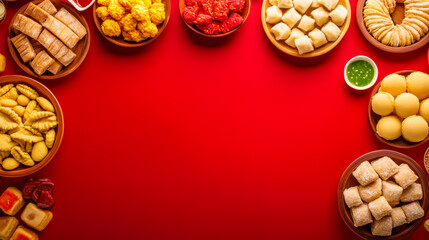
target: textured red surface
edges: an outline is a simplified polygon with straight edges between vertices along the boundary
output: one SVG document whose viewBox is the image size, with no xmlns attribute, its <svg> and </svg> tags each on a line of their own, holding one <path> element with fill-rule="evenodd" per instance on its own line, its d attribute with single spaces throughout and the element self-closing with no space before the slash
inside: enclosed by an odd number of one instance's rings
<svg viewBox="0 0 429 240">
<path fill-rule="evenodd" d="M 128 239 L 132 238 L 151 239 L 247 239 L 358 239 L 342 221 L 338 212 L 336 198 L 337 185 L 343 171 L 355 159 L 366 152 L 389 147 L 380 143 L 370 130 L 366 112 L 370 93 L 358 94 L 349 89 L 343 80 L 343 67 L 350 58 L 362 54 L 370 56 L 378 65 L 381 78 L 394 71 L 410 69 L 428 72 L 426 48 L 410 54 L 393 55 L 379 51 L 368 43 L 359 31 L 355 19 L 356 0 L 352 0 L 352 23 L 342 42 L 331 53 L 316 59 L 299 60 L 287 56 L 272 46 L 262 29 L 260 16 L 261 0 L 252 1 L 251 14 L 243 26 L 229 38 L 206 41 L 187 29 L 179 13 L 177 1 L 173 0 L 171 17 L 166 29 L 156 41 L 138 50 L 125 51 L 112 47 L 96 30 L 90 10 L 85 13 L 92 34 L 91 45 L 87 58 L 78 70 L 68 77 L 54 82 L 44 82 L 55 94 L 63 108 L 65 119 L 65 136 L 61 147 L 54 160 L 34 177 L 50 177 L 55 183 L 54 195 L 56 202 L 53 221 L 40 235 L 42 239 Z M 0 27 L 0 52 L 7 55 L 8 62 L 6 74 L 24 74 L 12 61 L 6 47 L 5 34 L 12 15 L 23 2 L 13 4 L 7 3 L 7 20 Z M 400 152 L 410 155 L 422 166 L 426 146 Z M 22 187 L 24 179 L 2 179 L 2 189 L 11 184 Z M 410 239 L 428 239 L 429 234 L 422 226 Z"/>
</svg>

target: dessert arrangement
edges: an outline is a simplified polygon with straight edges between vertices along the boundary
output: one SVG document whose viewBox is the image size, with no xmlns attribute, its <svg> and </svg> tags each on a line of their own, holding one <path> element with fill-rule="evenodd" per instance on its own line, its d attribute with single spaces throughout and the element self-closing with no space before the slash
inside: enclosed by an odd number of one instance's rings
<svg viewBox="0 0 429 240">
<path fill-rule="evenodd" d="M 337 0 L 269 0 L 270 7 L 266 8 L 266 14 L 265 23 L 269 25 L 269 30 L 274 37 L 276 41 L 282 42 L 292 49 L 296 49 L 299 55 L 309 53 L 331 42 L 335 42 L 339 39 L 341 34 L 348 26 L 342 29 L 341 28 L 345 23 L 350 14 L 348 8 L 346 7 Z"/>
<path fill-rule="evenodd" d="M 206 34 L 213 35 L 224 34 L 233 30 L 240 26 L 244 22 L 243 13 L 246 6 L 246 0 L 241 0 L 185 0 L 186 6 L 182 11 L 182 15 L 185 22 Z"/>
<path fill-rule="evenodd" d="M 58 10 L 50 0 L 45 0 L 37 4 L 30 2 L 22 13 L 18 13 L 13 19 L 11 23 L 13 31 L 10 37 L 10 41 L 19 55 L 22 63 L 28 64 L 37 76 L 48 75 L 57 75 L 63 68 L 67 68 L 75 61 L 78 56 L 76 50 L 79 44 L 87 40 L 87 29 L 79 19 L 72 13 L 63 7 Z"/>
<path fill-rule="evenodd" d="M 102 20 L 101 30 L 104 35 L 111 38 L 121 38 L 126 41 L 139 43 L 148 39 L 156 37 L 159 33 L 159 28 L 166 19 L 165 3 L 160 0 L 98 0 L 95 12 L 98 19 Z"/>
<path fill-rule="evenodd" d="M 382 44 L 394 47 L 401 47 L 410 45 L 418 41 L 426 35 L 429 29 L 429 6 L 426 1 L 420 0 L 412 0 L 398 1 L 398 3 L 403 3 L 405 9 L 404 12 L 404 17 L 400 23 L 396 24 L 390 15 L 396 10 L 397 0 L 366 0 L 363 12 L 364 23 L 369 33 Z"/>
<path fill-rule="evenodd" d="M 428 129 L 429 113 L 429 102 L 427 99 L 429 96 L 429 75 L 421 72 L 413 72 L 405 74 L 391 74 L 385 77 L 381 82 L 377 92 L 372 96 L 370 106 L 371 111 L 377 115 L 379 119 L 376 122 L 376 134 L 383 139 L 389 141 L 393 141 L 401 137 L 406 141 L 412 144 L 421 142 L 427 139 L 429 128 Z"/>
<path fill-rule="evenodd" d="M 38 233 L 45 229 L 53 218 L 53 213 L 49 210 L 53 203 L 52 192 L 54 188 L 54 184 L 48 179 L 28 179 L 25 184 L 23 191 L 11 186 L 4 191 L 0 197 L 0 208 L 6 216 L 0 216 L 0 239 L 11 239 L 20 240 L 24 239 L 29 240 L 35 240 L 39 239 Z M 30 199 L 37 194 L 37 205 L 32 202 L 25 203 Z M 52 200 L 46 200 L 47 198 L 43 195 L 49 195 Z M 44 207 L 39 207 L 39 202 L 42 203 L 44 202 L 49 204 L 40 204 Z M 21 211 L 20 218 L 17 214 Z"/>
<path fill-rule="evenodd" d="M 20 166 L 31 167 L 45 159 L 54 144 L 56 136 L 56 129 L 58 125 L 58 120 L 56 114 L 56 110 L 51 102 L 44 97 L 40 96 L 37 91 L 25 84 L 7 84 L 0 87 L 0 162 L 3 170 L 13 170 Z"/>
</svg>

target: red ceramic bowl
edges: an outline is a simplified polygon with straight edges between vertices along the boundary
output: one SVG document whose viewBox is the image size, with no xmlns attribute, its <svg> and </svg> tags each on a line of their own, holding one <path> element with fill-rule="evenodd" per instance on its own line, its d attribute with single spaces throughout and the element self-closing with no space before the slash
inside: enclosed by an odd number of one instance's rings
<svg viewBox="0 0 429 240">
<path fill-rule="evenodd" d="M 53 159 L 59 148 L 61 144 L 63 138 L 64 132 L 64 119 L 61 107 L 58 101 L 53 94 L 47 87 L 35 80 L 27 77 L 16 75 L 11 75 L 9 76 L 4 76 L 0 77 L 0 86 L 11 83 L 16 84 L 25 84 L 31 87 L 37 91 L 39 95 L 44 97 L 50 101 L 53 105 L 55 109 L 58 121 L 58 125 L 56 129 L 56 136 L 55 141 L 53 147 L 49 151 L 47 156 L 41 161 L 37 163 L 31 167 L 26 167 L 21 164 L 17 169 L 7 171 L 0 168 L 0 176 L 7 177 L 21 177 L 29 175 L 34 173 L 38 171 L 44 167 Z"/>
<path fill-rule="evenodd" d="M 363 226 L 358 228 L 354 226 L 350 212 L 350 211 L 345 202 L 343 193 L 346 188 L 359 185 L 358 181 L 353 177 L 352 173 L 362 162 L 366 161 L 370 162 L 384 156 L 389 156 L 396 164 L 407 163 L 410 167 L 419 178 L 416 182 L 422 184 L 423 195 L 423 199 L 419 201 L 426 214 L 429 209 L 429 200 L 427 195 L 429 191 L 428 180 L 422 168 L 411 158 L 401 153 L 390 150 L 379 150 L 377 151 L 370 152 L 361 156 L 351 163 L 344 172 L 340 180 L 337 191 L 338 209 L 343 220 L 349 228 L 349 229 L 362 238 L 367 239 L 372 239 L 395 240 L 402 239 L 409 236 L 418 229 L 425 219 L 426 215 L 422 218 L 414 221 L 409 224 L 405 224 L 399 227 L 394 228 L 392 232 L 392 236 L 386 237 L 377 237 L 372 235 L 371 232 L 370 225 Z"/>
</svg>

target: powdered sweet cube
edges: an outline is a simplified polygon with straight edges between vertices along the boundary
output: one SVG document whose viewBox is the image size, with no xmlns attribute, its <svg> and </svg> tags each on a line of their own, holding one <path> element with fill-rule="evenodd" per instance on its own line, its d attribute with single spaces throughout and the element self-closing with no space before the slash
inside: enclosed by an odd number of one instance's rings
<svg viewBox="0 0 429 240">
<path fill-rule="evenodd" d="M 399 166 L 399 170 L 398 173 L 393 176 L 396 182 L 397 183 L 403 188 L 405 189 L 413 183 L 418 179 L 418 177 L 408 165 L 409 164 L 402 164 Z"/>
<path fill-rule="evenodd" d="M 350 208 L 361 205 L 363 203 L 359 194 L 358 188 L 359 187 L 355 186 L 344 190 L 344 198 L 347 205 Z"/>
<path fill-rule="evenodd" d="M 371 212 L 373 217 L 377 220 L 379 220 L 382 218 L 391 214 L 392 208 L 389 204 L 385 198 L 385 197 L 382 196 L 377 199 L 369 203 L 368 206 Z"/>
<path fill-rule="evenodd" d="M 402 187 L 401 187 L 393 182 L 391 181 L 383 181 L 382 185 L 383 187 L 382 188 L 383 196 L 385 197 L 387 201 L 392 207 L 398 205 L 400 201 L 403 191 Z"/>
<path fill-rule="evenodd" d="M 379 178 L 375 181 L 365 186 L 359 186 L 358 188 L 360 196 L 362 199 L 364 201 L 368 203 L 378 198 L 382 195 L 382 182 L 380 178 Z"/>
<path fill-rule="evenodd" d="M 281 20 L 287 24 L 291 29 L 299 22 L 302 16 L 302 15 L 298 13 L 295 9 L 296 8 L 291 8 L 282 16 Z"/>
<path fill-rule="evenodd" d="M 402 208 L 401 207 L 397 207 L 392 209 L 391 215 L 393 223 L 393 228 L 400 226 L 406 223 L 407 223 L 405 214 Z"/>
<path fill-rule="evenodd" d="M 29 226 L 34 229 L 41 231 L 47 226 L 52 219 L 53 215 L 51 211 L 39 209 L 35 204 L 31 203 L 28 203 L 21 215 L 21 219 Z"/>
<path fill-rule="evenodd" d="M 10 240 L 38 240 L 39 238 L 37 234 L 33 231 L 20 225 L 15 231 Z"/>
<path fill-rule="evenodd" d="M 363 226 L 369 224 L 373 222 L 371 214 L 369 209 L 368 204 L 364 203 L 356 207 L 351 208 L 351 214 L 353 221 L 355 227 L 358 227 Z"/>
<path fill-rule="evenodd" d="M 311 12 L 311 14 L 313 17 L 316 23 L 319 27 L 321 27 L 329 21 L 329 12 L 326 11 L 323 7 L 319 7 Z"/>
<path fill-rule="evenodd" d="M 389 157 L 386 156 L 379 159 L 372 161 L 371 164 L 374 169 L 383 180 L 387 180 L 388 179 L 392 176 L 396 174 L 399 170 L 399 166 Z"/>
<path fill-rule="evenodd" d="M 421 200 L 423 196 L 423 193 L 421 184 L 417 183 L 414 183 L 404 190 L 400 200 L 405 203 L 410 202 L 416 201 L 417 200 Z"/>
<path fill-rule="evenodd" d="M 8 187 L 3 193 L 0 197 L 0 207 L 3 211 L 5 213 L 12 216 L 16 214 L 23 206 L 25 204 L 21 191 L 14 187 Z"/>
<path fill-rule="evenodd" d="M 401 206 L 404 212 L 406 217 L 407 223 L 409 223 L 424 216 L 424 211 L 419 202 L 417 201 Z"/>
<path fill-rule="evenodd" d="M 371 183 L 378 179 L 379 177 L 371 165 L 368 161 L 365 161 L 361 163 L 352 174 L 360 184 L 364 186 L 369 184 L 370 183 Z"/>
<path fill-rule="evenodd" d="M 293 4 L 296 10 L 302 14 L 303 14 L 309 9 L 312 4 L 313 0 L 293 0 Z"/>
<path fill-rule="evenodd" d="M 387 216 L 379 220 L 376 220 L 372 223 L 371 228 L 372 235 L 377 236 L 391 236 L 392 234 L 393 222 L 391 217 L 389 216 Z"/>
<path fill-rule="evenodd" d="M 318 0 L 318 4 L 319 3 L 325 7 L 330 11 L 331 11 L 335 8 L 338 3 L 339 0 Z"/>
<path fill-rule="evenodd" d="M 15 230 L 19 223 L 18 219 L 14 218 L 16 217 L 10 217 L 6 216 L 4 217 L 0 217 L 0 239 L 9 239 Z"/>
</svg>

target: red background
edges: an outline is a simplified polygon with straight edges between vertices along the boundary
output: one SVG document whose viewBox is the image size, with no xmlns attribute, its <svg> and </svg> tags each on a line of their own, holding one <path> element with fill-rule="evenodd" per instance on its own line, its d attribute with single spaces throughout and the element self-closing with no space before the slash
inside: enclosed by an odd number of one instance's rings
<svg viewBox="0 0 429 240">
<path fill-rule="evenodd" d="M 428 72 L 427 47 L 411 54 L 387 54 L 371 46 L 359 32 L 355 19 L 356 0 L 351 0 L 352 20 L 349 30 L 339 45 L 328 54 L 320 58 L 300 60 L 286 56 L 270 43 L 261 26 L 261 0 L 252 1 L 251 14 L 243 26 L 232 36 L 214 41 L 208 41 L 197 36 L 186 27 L 179 14 L 178 1 L 173 0 L 171 17 L 167 27 L 160 37 L 150 45 L 131 51 L 118 50 L 104 40 L 94 25 L 91 11 L 84 12 L 91 34 L 91 46 L 85 61 L 75 72 L 64 79 L 44 82 L 58 98 L 65 115 L 65 135 L 61 148 L 52 162 L 33 177 L 49 177 L 56 183 L 55 194 L 54 219 L 40 235 L 42 239 L 247 239 L 358 239 L 341 220 L 337 207 L 336 191 L 341 174 L 354 159 L 370 151 L 389 147 L 379 142 L 371 131 L 367 119 L 369 93 L 359 94 L 350 90 L 343 80 L 343 67 L 350 58 L 362 54 L 370 57 L 378 64 L 380 78 L 395 71 L 411 69 Z M 7 3 L 7 19 L 0 27 L 0 53 L 7 56 L 7 68 L 4 74 L 24 74 L 11 59 L 5 38 L 11 17 L 24 2 Z M 422 166 L 425 146 L 400 151 L 411 156 Z M 2 179 L 2 189 L 12 184 L 21 187 L 24 179 Z M 429 233 L 422 227 L 409 239 L 428 239 Z"/>
</svg>

